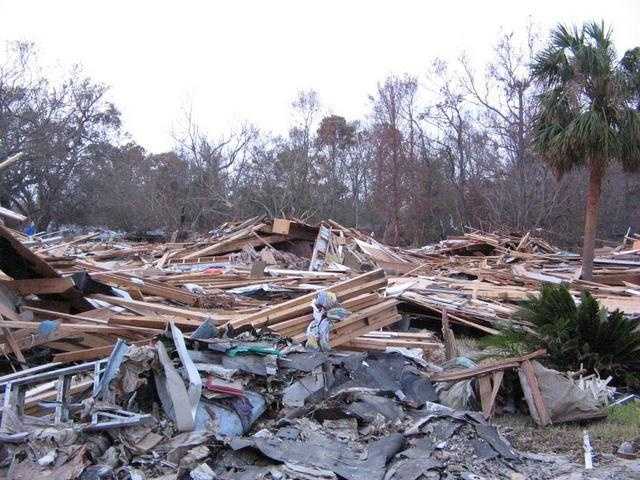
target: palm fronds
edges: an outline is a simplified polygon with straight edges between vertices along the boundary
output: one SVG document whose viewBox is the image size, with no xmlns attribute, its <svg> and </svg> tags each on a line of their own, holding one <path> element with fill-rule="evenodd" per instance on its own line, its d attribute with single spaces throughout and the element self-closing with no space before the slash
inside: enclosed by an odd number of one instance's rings
<svg viewBox="0 0 640 480">
<path fill-rule="evenodd" d="M 640 114 L 640 50 L 632 49 L 618 62 L 612 39 L 612 32 L 601 23 L 592 22 L 584 25 L 580 29 L 559 25 L 552 31 L 547 47 L 536 56 L 531 66 L 531 74 L 543 88 L 538 101 L 538 110 L 534 120 L 534 146 L 543 157 L 559 174 L 590 161 L 607 162 L 611 160 L 620 161 L 625 168 L 637 168 L 639 164 L 640 134 L 636 129 L 636 122 L 640 122 L 635 116 Z"/>
<path fill-rule="evenodd" d="M 483 344 L 501 349 L 510 354 L 520 353 L 526 350 L 545 348 L 553 365 L 562 370 L 575 370 L 582 368 L 623 379 L 640 367 L 640 332 L 637 321 L 627 318 L 620 311 L 607 312 L 589 292 L 583 292 L 578 306 L 566 286 L 545 284 L 537 297 L 524 301 L 516 316 L 517 320 L 528 327 L 504 326 L 500 328 L 501 334 L 493 338 L 489 337 Z"/>
</svg>

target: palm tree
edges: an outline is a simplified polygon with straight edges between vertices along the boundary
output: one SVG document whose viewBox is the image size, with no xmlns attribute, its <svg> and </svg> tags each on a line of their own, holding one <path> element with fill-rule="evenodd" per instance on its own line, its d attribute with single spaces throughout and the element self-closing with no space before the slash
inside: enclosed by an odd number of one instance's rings
<svg viewBox="0 0 640 480">
<path fill-rule="evenodd" d="M 619 62 L 612 42 L 610 30 L 595 22 L 572 29 L 559 25 L 552 31 L 548 46 L 536 56 L 531 67 L 533 77 L 542 89 L 538 99 L 538 110 L 534 120 L 534 146 L 546 163 L 552 167 L 559 176 L 577 167 L 586 167 L 589 174 L 584 233 L 582 278 L 592 280 L 594 250 L 602 181 L 609 163 L 618 162 L 627 170 L 640 167 L 640 105 L 638 101 L 640 70 L 640 57 L 637 50 L 630 50 Z"/>
</svg>

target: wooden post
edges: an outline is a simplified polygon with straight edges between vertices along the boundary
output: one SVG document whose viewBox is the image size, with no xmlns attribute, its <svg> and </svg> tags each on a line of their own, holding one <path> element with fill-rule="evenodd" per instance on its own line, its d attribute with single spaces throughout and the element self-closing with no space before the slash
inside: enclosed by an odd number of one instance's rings
<svg viewBox="0 0 640 480">
<path fill-rule="evenodd" d="M 449 322 L 447 310 L 443 308 L 442 313 L 442 332 L 443 340 L 445 348 L 445 356 L 446 360 L 450 360 L 454 358 L 458 355 L 454 334 L 453 333 L 449 326 Z"/>
<path fill-rule="evenodd" d="M 551 419 L 545 406 L 536 375 L 532 364 L 530 360 L 524 360 L 518 369 L 518 373 L 525 398 L 532 416 L 538 425 L 545 426 L 551 423 Z"/>
<path fill-rule="evenodd" d="M 492 418 L 495 408 L 495 401 L 503 379 L 504 371 L 500 370 L 495 372 L 490 376 L 488 375 L 479 377 L 479 388 L 483 414 L 486 419 Z"/>
</svg>

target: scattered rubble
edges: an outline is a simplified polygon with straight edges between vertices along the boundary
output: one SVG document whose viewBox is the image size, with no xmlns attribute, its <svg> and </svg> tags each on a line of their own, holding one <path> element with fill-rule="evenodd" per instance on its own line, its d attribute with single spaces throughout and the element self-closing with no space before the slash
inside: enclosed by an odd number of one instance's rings
<svg viewBox="0 0 640 480">
<path fill-rule="evenodd" d="M 315 227 L 296 220 L 255 218 L 223 225 L 205 237 L 162 243 L 126 241 L 119 237 L 89 233 L 74 237 L 38 235 L 27 237 L 0 225 L 0 310 L 6 373 L 0 377 L 3 394 L 0 459 L 6 478 L 105 479 L 295 479 L 414 480 L 435 478 L 560 478 L 570 465 L 514 450 L 491 423 L 506 375 L 518 379 L 528 411 L 539 425 L 600 416 L 612 393 L 608 381 L 593 377 L 577 379 L 545 368 L 536 361 L 545 351 L 476 365 L 461 356 L 452 330 L 461 329 L 480 335 L 493 334 L 502 322 L 511 322 L 518 301 L 535 292 L 541 282 L 567 282 L 577 296 L 586 287 L 606 306 L 640 315 L 640 256 L 637 249 L 600 252 L 593 282 L 579 280 L 580 259 L 529 235 L 500 235 L 475 232 L 420 249 L 391 248 L 360 232 L 329 221 Z M 631 443 L 621 445 L 620 456 L 633 455 Z"/>
</svg>

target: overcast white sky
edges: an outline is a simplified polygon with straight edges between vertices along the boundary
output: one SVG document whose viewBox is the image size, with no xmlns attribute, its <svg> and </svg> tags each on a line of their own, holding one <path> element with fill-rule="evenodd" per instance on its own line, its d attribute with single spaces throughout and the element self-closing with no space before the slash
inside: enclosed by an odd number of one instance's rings
<svg viewBox="0 0 640 480">
<path fill-rule="evenodd" d="M 373 93 L 377 82 L 390 73 L 424 74 L 434 57 L 453 60 L 464 50 L 477 64 L 488 60 L 500 31 L 524 31 L 529 17 L 546 32 L 556 22 L 581 23 L 586 20 L 603 19 L 613 27 L 619 51 L 640 44 L 640 0 L 579 0 L 475 1 L 325 0 L 321 1 L 289 0 L 166 1 L 158 0 L 0 0 L 0 40 L 29 40 L 37 43 L 43 60 L 50 65 L 82 64 L 89 75 L 111 86 L 110 96 L 122 112 L 125 127 L 140 144 L 153 151 L 172 148 L 171 131 L 186 104 L 192 103 L 201 126 L 215 136 L 247 119 L 265 130 L 284 133 L 290 120 L 290 104 L 298 89 L 316 89 L 326 109 L 352 119 L 364 115 L 368 106 L 367 95 Z"/>
</svg>

